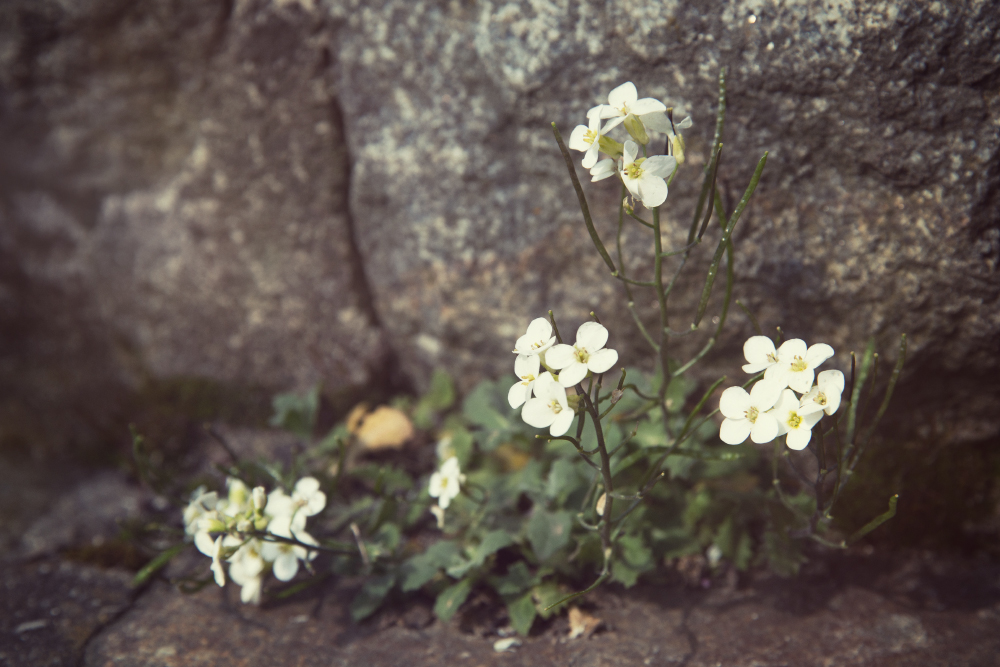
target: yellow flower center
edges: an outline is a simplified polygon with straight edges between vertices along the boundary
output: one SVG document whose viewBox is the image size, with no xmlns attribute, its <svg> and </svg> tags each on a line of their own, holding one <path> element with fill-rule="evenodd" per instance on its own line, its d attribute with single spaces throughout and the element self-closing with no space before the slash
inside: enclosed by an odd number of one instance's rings
<svg viewBox="0 0 1000 667">
<path fill-rule="evenodd" d="M 587 130 L 584 136 L 584 141 L 589 144 L 592 144 L 597 137 L 596 133 L 591 130 Z"/>
<path fill-rule="evenodd" d="M 766 359 L 770 362 L 775 364 L 778 360 L 776 353 L 770 353 L 766 355 Z"/>
<path fill-rule="evenodd" d="M 797 429 L 803 421 L 801 417 L 797 413 L 791 412 L 788 417 L 787 424 L 790 429 Z"/>
<path fill-rule="evenodd" d="M 818 392 L 815 398 L 814 397 L 814 402 L 819 405 L 827 405 L 827 398 L 823 392 Z"/>
<path fill-rule="evenodd" d="M 589 359 L 589 354 L 586 349 L 582 349 L 578 347 L 575 347 L 574 357 L 581 363 L 586 364 Z"/>
<path fill-rule="evenodd" d="M 528 374 L 521 377 L 522 381 L 521 385 L 527 386 L 531 382 L 532 382 L 537 378 L 532 374 Z"/>
<path fill-rule="evenodd" d="M 755 422 L 759 415 L 759 411 L 758 408 L 751 406 L 746 412 L 746 417 L 751 423 L 755 423 Z"/>
<path fill-rule="evenodd" d="M 625 168 L 625 172 L 628 177 L 634 179 L 639 179 L 643 173 L 643 169 L 639 165 L 638 163 L 632 163 Z"/>
<path fill-rule="evenodd" d="M 549 402 L 549 407 L 554 414 L 559 414 L 562 410 L 560 403 L 555 399 Z"/>
<path fill-rule="evenodd" d="M 793 361 L 791 365 L 791 370 L 797 372 L 801 372 L 807 370 L 808 366 L 806 362 L 799 356 L 795 356 Z"/>
</svg>

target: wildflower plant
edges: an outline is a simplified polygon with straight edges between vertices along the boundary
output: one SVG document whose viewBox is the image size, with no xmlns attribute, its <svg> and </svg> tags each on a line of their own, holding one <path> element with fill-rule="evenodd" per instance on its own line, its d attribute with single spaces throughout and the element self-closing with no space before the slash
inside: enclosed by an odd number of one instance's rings
<svg viewBox="0 0 1000 667">
<path fill-rule="evenodd" d="M 243 602 L 290 595 L 329 576 L 364 576 L 366 580 L 351 607 L 355 619 L 367 618 L 388 599 L 418 591 L 434 597 L 437 617 L 451 619 L 474 589 L 485 590 L 506 607 L 512 628 L 527 635 L 535 619 L 561 611 L 570 600 L 610 580 L 627 587 L 680 558 L 699 558 L 704 573 L 765 563 L 783 575 L 797 571 L 806 541 L 843 549 L 894 515 L 895 496 L 886 512 L 853 532 L 835 521 L 833 512 L 887 407 L 903 363 L 906 336 L 880 405 L 870 420 L 863 406 L 872 404 L 879 362 L 873 343 L 844 370 L 834 368 L 836 357 L 830 345 L 764 336 L 754 316 L 737 301 L 757 333 L 744 343 L 743 377 L 721 391 L 727 376 L 701 388 L 688 372 L 711 352 L 726 325 L 735 286 L 733 233 L 760 180 L 768 155 L 761 158 L 738 205 L 727 214 L 717 184 L 726 106 L 724 72 L 720 74 L 715 136 L 684 246 L 662 248 L 661 211 L 684 162 L 683 130 L 692 126 L 690 117 L 675 123 L 672 110 L 659 100 L 640 98 L 633 83 L 621 84 L 574 129 L 568 147 L 552 124 L 588 232 L 651 356 L 646 368 L 620 368 L 616 344 L 622 333 L 603 325 L 595 312 L 564 340 L 553 311 L 528 323 L 524 334 L 511 343 L 513 377 L 484 381 L 459 402 L 450 377 L 438 370 L 423 397 L 398 401 L 396 407 L 410 417 L 435 464 L 408 457 L 367 459 L 353 427 L 346 422 L 315 438 L 318 392 L 276 397 L 274 425 L 293 431 L 305 445 L 289 465 L 233 460 L 220 470 L 228 477 L 226 495 L 199 486 L 183 507 L 184 539 L 208 558 L 199 582 L 240 585 Z M 619 188 L 614 258 L 597 231 L 570 150 L 578 150 L 597 187 Z M 714 240 L 706 277 L 692 317 L 680 330 L 669 300 L 690 258 Z M 621 235 L 628 224 L 651 236 L 648 275 L 626 275 Z M 673 358 L 677 336 L 706 337 L 691 359 Z M 634 307 L 640 289 L 656 294 L 655 325 Z M 723 297 L 718 315 L 702 326 L 724 260 Z M 184 546 L 166 549 L 138 577 L 147 578 Z M 655 154 L 653 135 L 661 135 L 664 154 Z M 136 436 L 137 461 L 148 461 Z"/>
</svg>

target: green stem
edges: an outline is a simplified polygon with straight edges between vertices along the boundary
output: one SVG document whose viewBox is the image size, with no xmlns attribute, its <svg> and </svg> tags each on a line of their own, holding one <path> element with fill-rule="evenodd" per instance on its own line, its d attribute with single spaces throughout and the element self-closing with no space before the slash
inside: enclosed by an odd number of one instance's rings
<svg viewBox="0 0 1000 667">
<path fill-rule="evenodd" d="M 614 274 L 617 270 L 613 261 L 608 253 L 597 232 L 592 219 L 583 189 L 577 176 L 572 158 L 554 121 L 551 126 L 571 178 L 573 186 L 576 192 L 587 229 L 596 248 L 610 270 Z"/>
</svg>

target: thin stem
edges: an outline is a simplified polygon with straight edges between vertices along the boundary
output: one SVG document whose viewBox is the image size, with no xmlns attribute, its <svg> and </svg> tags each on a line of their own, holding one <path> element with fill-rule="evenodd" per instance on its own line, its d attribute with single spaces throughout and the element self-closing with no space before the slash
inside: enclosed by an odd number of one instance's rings
<svg viewBox="0 0 1000 667">
<path fill-rule="evenodd" d="M 563 342 L 562 338 L 559 331 L 555 320 L 553 310 L 548 310 L 548 316 L 558 343 L 562 344 Z"/>
<path fill-rule="evenodd" d="M 748 318 L 756 335 L 763 335 L 762 330 L 756 318 L 746 306 L 738 299 L 735 302 L 741 309 Z"/>
<path fill-rule="evenodd" d="M 685 253 L 691 250 L 696 246 L 700 244 L 700 240 L 696 240 L 687 245 L 675 250 L 670 251 L 662 253 L 661 256 L 665 258 Z"/>
<path fill-rule="evenodd" d="M 583 189 L 577 176 L 572 158 L 554 121 L 551 126 L 571 178 L 572 183 L 577 195 L 585 224 L 593 242 L 599 253 L 612 273 L 617 271 L 615 265 L 607 251 L 597 232 L 592 219 Z"/>
<path fill-rule="evenodd" d="M 637 327 L 649 345 L 658 353 L 659 351 L 659 345 L 654 341 L 641 321 L 635 308 L 634 302 L 630 299 L 627 303 L 627 306 Z"/>
<path fill-rule="evenodd" d="M 648 228 L 653 229 L 653 225 L 636 215 L 631 211 L 626 211 L 626 214 L 630 217 Z"/>
</svg>

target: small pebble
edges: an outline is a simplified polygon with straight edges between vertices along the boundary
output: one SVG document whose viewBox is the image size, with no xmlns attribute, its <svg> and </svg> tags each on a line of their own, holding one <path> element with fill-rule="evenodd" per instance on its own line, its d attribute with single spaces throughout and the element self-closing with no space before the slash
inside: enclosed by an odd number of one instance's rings
<svg viewBox="0 0 1000 667">
<path fill-rule="evenodd" d="M 498 640 L 493 644 L 494 651 L 498 653 L 509 651 L 516 647 L 521 645 L 521 641 L 515 637 L 511 637 Z"/>
</svg>

